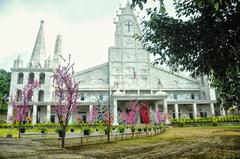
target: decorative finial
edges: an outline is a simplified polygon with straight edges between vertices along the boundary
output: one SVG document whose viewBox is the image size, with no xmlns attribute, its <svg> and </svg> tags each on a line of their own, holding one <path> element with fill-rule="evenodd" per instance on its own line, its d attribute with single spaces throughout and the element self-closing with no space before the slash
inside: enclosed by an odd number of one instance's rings
<svg viewBox="0 0 240 159">
<path fill-rule="evenodd" d="M 44 22 L 44 20 L 41 20 L 41 24 L 45 23 Z"/>
</svg>

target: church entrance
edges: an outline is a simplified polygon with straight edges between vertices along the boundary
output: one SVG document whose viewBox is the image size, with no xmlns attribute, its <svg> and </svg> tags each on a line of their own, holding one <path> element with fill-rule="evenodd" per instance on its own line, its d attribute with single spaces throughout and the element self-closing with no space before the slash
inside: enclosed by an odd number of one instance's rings
<svg viewBox="0 0 240 159">
<path fill-rule="evenodd" d="M 151 112 L 150 110 L 154 108 L 154 102 L 150 101 L 137 101 L 138 109 L 136 117 L 137 119 L 137 123 L 140 124 L 147 124 L 151 123 Z M 124 113 L 124 111 L 127 115 L 131 110 L 131 108 L 129 111 L 129 103 L 132 101 L 118 101 L 118 107 L 117 109 L 119 113 Z"/>
<path fill-rule="evenodd" d="M 150 123 L 150 114 L 149 107 L 145 106 L 147 105 L 142 105 L 144 106 L 141 106 L 139 111 L 141 119 L 141 123 L 148 124 Z"/>
</svg>

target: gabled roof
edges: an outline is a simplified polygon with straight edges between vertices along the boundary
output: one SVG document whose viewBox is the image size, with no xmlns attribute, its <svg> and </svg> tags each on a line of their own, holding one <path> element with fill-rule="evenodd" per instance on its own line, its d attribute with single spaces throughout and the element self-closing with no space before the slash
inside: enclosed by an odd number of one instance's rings
<svg viewBox="0 0 240 159">
<path fill-rule="evenodd" d="M 171 74 L 175 76 L 177 76 L 181 78 L 183 78 L 192 82 L 198 83 L 200 82 L 195 79 L 182 74 L 182 73 L 173 72 L 167 69 L 160 66 L 153 66 L 153 65 L 150 67 L 157 69 L 158 69 L 167 73 Z"/>
<path fill-rule="evenodd" d="M 108 65 L 108 63 L 105 63 L 98 65 L 85 69 L 75 73 L 74 77 L 84 74 L 89 72 L 94 71 L 98 69 L 101 69 L 103 67 L 107 67 Z"/>
</svg>

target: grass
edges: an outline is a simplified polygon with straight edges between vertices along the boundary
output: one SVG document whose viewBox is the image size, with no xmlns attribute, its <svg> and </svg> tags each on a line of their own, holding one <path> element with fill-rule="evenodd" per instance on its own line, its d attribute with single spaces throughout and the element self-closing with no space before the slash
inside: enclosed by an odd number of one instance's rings
<svg viewBox="0 0 240 159">
<path fill-rule="evenodd" d="M 7 137 L 5 136 L 10 133 L 14 136 L 12 137 L 18 137 L 19 132 L 17 128 L 11 128 L 13 129 L 7 128 L 1 128 L 0 131 L 0 138 L 3 137 Z M 41 132 L 39 128 L 35 127 L 36 128 L 27 128 L 25 132 L 28 133 L 39 133 Z M 55 132 L 56 128 L 47 128 L 47 132 Z M 79 132 L 82 130 L 78 129 L 75 129 L 75 132 Z M 70 132 L 70 126 L 67 131 Z"/>
<path fill-rule="evenodd" d="M 106 144 L 102 144 L 82 146 L 69 147 L 65 149 L 60 149 L 56 147 L 44 145 L 45 146 L 36 146 L 34 141 L 33 143 L 22 140 L 15 139 L 15 145 L 7 144 L 2 154 L 9 158 L 15 151 L 17 156 L 24 151 L 24 158 L 31 158 L 31 155 L 41 156 L 41 158 L 95 158 L 99 159 L 132 158 L 144 159 L 165 158 L 175 158 L 200 159 L 207 158 L 211 159 L 218 158 L 240 158 L 240 126 L 222 126 L 220 127 L 194 127 L 172 128 L 168 128 L 165 133 L 159 135 L 136 139 L 114 142 Z M 8 133 L 9 129 L 0 129 L 1 134 Z M 29 129 L 32 131 L 40 131 L 37 129 Z M 29 144 L 31 144 L 31 149 L 29 149 Z M 0 150 L 0 159 L 1 157 L 1 148 Z M 54 132 L 54 129 L 50 130 Z M 21 143 L 24 145 L 19 145 Z M 58 155 L 63 155 L 62 157 Z M 17 134 L 17 130 L 15 130 Z"/>
<path fill-rule="evenodd" d="M 108 144 L 92 145 L 81 147 L 72 147 L 68 149 L 73 151 L 81 155 L 85 155 L 97 158 L 116 158 L 116 156 L 126 158 L 240 158 L 240 127 L 231 127 L 205 127 L 171 128 L 167 129 L 166 133 L 159 135 L 145 138 L 123 141 L 115 143 Z"/>
</svg>

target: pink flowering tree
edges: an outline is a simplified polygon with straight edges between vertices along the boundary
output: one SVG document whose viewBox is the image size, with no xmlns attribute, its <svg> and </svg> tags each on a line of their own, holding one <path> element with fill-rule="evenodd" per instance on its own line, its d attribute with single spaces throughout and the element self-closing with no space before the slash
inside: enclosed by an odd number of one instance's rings
<svg viewBox="0 0 240 159">
<path fill-rule="evenodd" d="M 155 123 L 158 124 L 165 123 L 166 121 L 166 115 L 162 113 L 161 112 L 159 108 L 157 108 L 155 112 Z"/>
<path fill-rule="evenodd" d="M 62 147 L 64 147 L 64 142 L 65 138 L 66 130 L 67 129 L 72 112 L 76 111 L 77 107 L 77 99 L 79 98 L 78 91 L 78 83 L 74 80 L 73 75 L 74 73 L 73 68 L 74 64 L 71 64 L 70 59 L 70 55 L 69 58 L 68 62 L 66 62 L 66 60 L 62 58 L 64 62 L 65 62 L 68 63 L 64 66 L 59 66 L 55 71 L 52 76 L 53 80 L 53 84 L 55 89 L 56 95 L 58 98 L 55 104 L 55 105 L 54 109 L 57 115 L 61 129 L 59 133 L 61 133 L 62 141 Z"/>
<path fill-rule="evenodd" d="M 97 121 L 98 117 L 98 111 L 97 106 L 93 106 L 90 112 L 88 113 L 87 118 L 87 122 L 90 122 L 88 123 L 93 124 Z"/>
<path fill-rule="evenodd" d="M 31 106 L 29 104 L 33 95 L 35 89 L 36 89 L 41 86 L 40 85 L 39 81 L 35 80 L 37 81 L 28 82 L 28 84 L 24 86 L 24 88 L 23 89 L 18 91 L 18 93 L 15 97 L 11 99 L 11 102 L 16 113 L 15 120 L 20 124 L 24 124 L 26 121 L 27 116 L 29 111 L 31 108 Z"/>
<path fill-rule="evenodd" d="M 98 121 L 102 121 L 105 124 L 106 128 L 105 133 L 107 133 L 107 139 L 109 143 L 110 141 L 110 132 L 114 117 L 112 113 L 111 104 L 110 106 L 109 102 L 104 101 L 100 102 L 99 100 L 99 104 L 97 108 L 98 110 L 98 114 L 97 119 Z"/>
<path fill-rule="evenodd" d="M 134 131 L 134 126 L 137 122 L 137 114 L 139 111 L 139 106 L 138 101 L 130 101 L 128 105 L 128 113 L 125 112 L 121 113 L 121 115 L 123 122 L 127 124 L 131 124 L 132 136 L 133 139 Z"/>
</svg>

